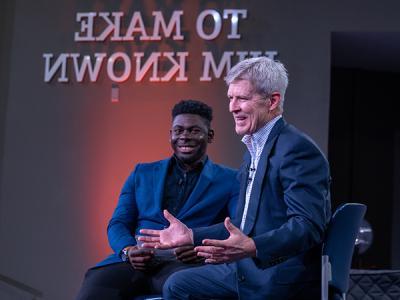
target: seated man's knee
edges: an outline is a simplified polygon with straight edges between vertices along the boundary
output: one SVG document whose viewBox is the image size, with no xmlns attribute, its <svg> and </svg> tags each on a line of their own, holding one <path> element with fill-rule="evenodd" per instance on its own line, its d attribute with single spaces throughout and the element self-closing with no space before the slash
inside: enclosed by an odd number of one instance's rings
<svg viewBox="0 0 400 300">
<path fill-rule="evenodd" d="M 164 284 L 163 289 L 163 294 L 166 299 L 185 299 L 185 287 L 188 283 L 187 284 L 187 280 L 189 277 L 184 270 L 179 272 L 173 273 L 166 281 Z"/>
</svg>

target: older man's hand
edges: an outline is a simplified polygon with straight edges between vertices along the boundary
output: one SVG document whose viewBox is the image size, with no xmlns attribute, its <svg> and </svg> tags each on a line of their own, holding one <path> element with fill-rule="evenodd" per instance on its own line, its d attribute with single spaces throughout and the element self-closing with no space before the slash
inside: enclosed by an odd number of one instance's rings
<svg viewBox="0 0 400 300">
<path fill-rule="evenodd" d="M 164 217 L 168 220 L 170 224 L 168 228 L 162 230 L 142 229 L 141 228 L 140 233 L 145 235 L 139 237 L 138 239 L 143 242 L 142 247 L 147 248 L 169 249 L 189 245 L 193 245 L 193 234 L 191 229 L 181 222 L 166 210 L 164 210 Z"/>
<path fill-rule="evenodd" d="M 198 256 L 204 257 L 206 263 L 216 264 L 221 263 L 227 263 L 231 262 L 247 257 L 256 257 L 256 247 L 254 241 L 243 233 L 240 229 L 236 227 L 231 223 L 230 218 L 226 218 L 224 222 L 226 228 L 230 234 L 229 239 L 221 240 L 205 239 L 202 246 L 195 247 L 195 252 L 196 250 Z"/>
</svg>

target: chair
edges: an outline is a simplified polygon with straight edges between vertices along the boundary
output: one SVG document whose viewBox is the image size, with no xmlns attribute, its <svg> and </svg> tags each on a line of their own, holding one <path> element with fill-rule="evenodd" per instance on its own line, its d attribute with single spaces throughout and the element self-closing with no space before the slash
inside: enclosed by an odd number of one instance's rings
<svg viewBox="0 0 400 300">
<path fill-rule="evenodd" d="M 358 203 L 347 203 L 340 206 L 333 215 L 329 224 L 322 251 L 322 265 L 321 300 L 328 300 L 329 290 L 331 286 L 334 293 L 335 299 L 340 299 L 345 300 L 349 284 L 349 274 L 355 241 L 361 222 L 366 211 L 366 206 Z"/>
</svg>

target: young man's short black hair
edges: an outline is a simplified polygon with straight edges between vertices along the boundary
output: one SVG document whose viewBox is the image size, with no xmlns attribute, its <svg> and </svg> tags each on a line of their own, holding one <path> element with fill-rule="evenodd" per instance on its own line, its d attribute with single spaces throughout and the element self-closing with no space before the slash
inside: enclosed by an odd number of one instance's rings
<svg viewBox="0 0 400 300">
<path fill-rule="evenodd" d="M 200 116 L 206 120 L 209 127 L 213 117 L 212 114 L 212 108 L 206 104 L 200 101 L 194 100 L 182 100 L 173 107 L 172 112 L 172 118 L 174 119 L 177 115 L 184 114 L 195 114 Z"/>
</svg>

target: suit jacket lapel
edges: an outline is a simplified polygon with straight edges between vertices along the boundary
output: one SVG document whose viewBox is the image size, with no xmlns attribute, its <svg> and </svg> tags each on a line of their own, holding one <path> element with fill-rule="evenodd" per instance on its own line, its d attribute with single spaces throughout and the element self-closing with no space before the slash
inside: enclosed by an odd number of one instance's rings
<svg viewBox="0 0 400 300">
<path fill-rule="evenodd" d="M 240 187 L 238 202 L 235 216 L 235 220 L 233 220 L 234 225 L 238 227 L 240 227 L 240 225 L 242 218 L 245 204 L 245 200 L 246 190 L 248 182 L 249 171 L 251 160 L 250 152 L 246 151 L 243 157 L 243 161 L 241 166 L 238 172 Z"/>
<path fill-rule="evenodd" d="M 251 193 L 249 205 L 246 217 L 245 225 L 243 231 L 246 235 L 250 234 L 256 220 L 258 207 L 259 207 L 264 178 L 268 167 L 268 162 L 270 155 L 272 149 L 275 143 L 277 137 L 284 126 L 285 126 L 286 122 L 282 119 L 278 120 L 272 129 L 265 144 L 258 163 L 257 170 L 255 175 Z"/>
<path fill-rule="evenodd" d="M 161 216 L 163 216 L 162 212 L 163 204 L 164 186 L 168 170 L 170 159 L 166 159 L 161 161 L 160 161 L 158 165 L 154 168 L 153 175 L 153 183 L 154 189 L 153 194 L 154 192 L 155 205 L 157 205 L 161 214 Z"/>
<path fill-rule="evenodd" d="M 198 181 L 186 202 L 180 210 L 177 216 L 179 218 L 181 218 L 188 210 L 199 202 L 199 199 L 210 184 L 212 181 L 213 176 L 214 178 L 214 163 L 208 158 L 199 177 Z"/>
</svg>

